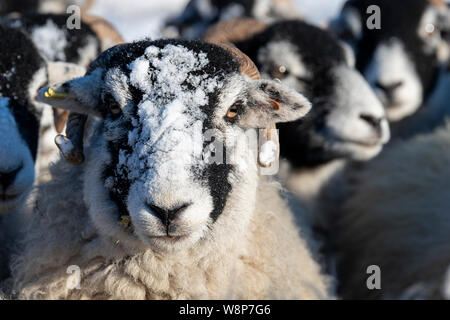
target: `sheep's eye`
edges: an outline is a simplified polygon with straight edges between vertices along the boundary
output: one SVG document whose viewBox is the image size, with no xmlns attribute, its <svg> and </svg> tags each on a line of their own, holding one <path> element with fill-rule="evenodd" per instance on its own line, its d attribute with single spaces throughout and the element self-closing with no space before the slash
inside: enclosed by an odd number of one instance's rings
<svg viewBox="0 0 450 320">
<path fill-rule="evenodd" d="M 270 73 L 271 77 L 274 78 L 278 79 L 282 79 L 288 76 L 289 74 L 289 72 L 286 67 L 282 65 L 282 66 L 277 67 L 273 69 Z"/>
<path fill-rule="evenodd" d="M 117 102 L 113 101 L 109 103 L 109 107 L 110 111 L 114 114 L 118 114 L 122 111 L 119 104 Z"/>
<path fill-rule="evenodd" d="M 228 110 L 226 114 L 226 118 L 231 119 L 235 118 L 237 116 L 238 112 L 238 111 L 237 107 L 233 105 L 234 106 L 231 106 Z"/>
</svg>

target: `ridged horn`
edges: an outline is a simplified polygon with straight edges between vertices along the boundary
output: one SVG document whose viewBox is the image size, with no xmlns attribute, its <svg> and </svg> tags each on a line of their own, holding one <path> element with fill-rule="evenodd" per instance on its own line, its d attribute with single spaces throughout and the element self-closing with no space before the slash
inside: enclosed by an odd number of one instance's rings
<svg viewBox="0 0 450 320">
<path fill-rule="evenodd" d="M 203 40 L 207 42 L 220 43 L 224 43 L 229 42 L 234 43 L 244 41 L 261 32 L 267 28 L 267 24 L 263 22 L 254 19 L 248 18 L 240 18 L 227 21 L 220 22 L 210 28 L 206 31 L 202 37 Z"/>
</svg>

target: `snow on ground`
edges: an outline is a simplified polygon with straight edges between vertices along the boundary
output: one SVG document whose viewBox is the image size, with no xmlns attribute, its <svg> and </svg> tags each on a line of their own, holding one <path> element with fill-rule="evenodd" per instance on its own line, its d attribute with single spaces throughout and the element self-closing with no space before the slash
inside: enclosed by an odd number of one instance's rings
<svg viewBox="0 0 450 320">
<path fill-rule="evenodd" d="M 114 25 L 124 37 L 126 41 L 141 39 L 146 37 L 155 38 L 159 37 L 159 30 L 165 19 L 182 11 L 188 0 L 130 0 L 126 1 L 122 0 L 96 0 L 90 12 L 97 15 L 104 17 Z M 308 21 L 319 25 L 325 23 L 339 11 L 344 1 L 345 0 L 295 0 L 295 2 Z"/>
</svg>

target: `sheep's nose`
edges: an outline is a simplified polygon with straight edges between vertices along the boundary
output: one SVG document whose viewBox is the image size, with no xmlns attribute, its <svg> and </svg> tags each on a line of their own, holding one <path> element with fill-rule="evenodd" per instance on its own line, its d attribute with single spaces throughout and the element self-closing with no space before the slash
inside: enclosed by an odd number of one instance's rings
<svg viewBox="0 0 450 320">
<path fill-rule="evenodd" d="M 403 81 L 399 81 L 392 83 L 388 84 L 379 82 L 376 82 L 375 85 L 376 87 L 384 92 L 389 100 L 393 100 L 394 96 L 396 90 L 400 89 L 403 85 L 404 84 Z"/>
<path fill-rule="evenodd" d="M 361 119 L 367 123 L 380 134 L 381 132 L 381 125 L 383 118 L 379 117 L 376 117 L 372 115 L 365 114 L 361 114 L 360 117 Z"/>
<path fill-rule="evenodd" d="M 172 221 L 174 221 L 177 217 L 185 208 L 189 206 L 188 204 L 184 204 L 175 208 L 169 209 L 167 209 L 161 208 L 152 204 L 148 203 L 147 206 L 163 223 L 164 225 L 168 227 Z"/>
<path fill-rule="evenodd" d="M 12 185 L 17 175 L 23 167 L 23 165 L 20 165 L 19 167 L 13 170 L 5 171 L 0 171 L 0 184 L 3 188 L 3 191 L 7 191 L 5 190 Z"/>
</svg>

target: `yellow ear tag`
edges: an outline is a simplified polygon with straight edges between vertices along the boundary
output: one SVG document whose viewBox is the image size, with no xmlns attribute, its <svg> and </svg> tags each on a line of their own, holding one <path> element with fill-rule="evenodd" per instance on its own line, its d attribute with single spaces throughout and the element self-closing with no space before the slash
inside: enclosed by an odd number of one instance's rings
<svg viewBox="0 0 450 320">
<path fill-rule="evenodd" d="M 126 228 L 131 227 L 132 223 L 130 216 L 128 216 L 122 215 L 121 217 L 121 221 L 119 222 L 118 223 L 122 226 Z"/>
<path fill-rule="evenodd" d="M 63 99 L 64 99 L 69 95 L 66 93 L 60 93 L 56 92 L 51 88 L 49 88 L 44 94 L 46 98 Z"/>
</svg>

